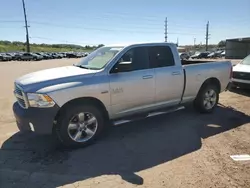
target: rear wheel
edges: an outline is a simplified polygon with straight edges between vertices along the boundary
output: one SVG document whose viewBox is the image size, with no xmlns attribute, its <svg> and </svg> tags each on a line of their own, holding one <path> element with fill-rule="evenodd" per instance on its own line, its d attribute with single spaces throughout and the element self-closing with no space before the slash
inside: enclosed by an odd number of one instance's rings
<svg viewBox="0 0 250 188">
<path fill-rule="evenodd" d="M 94 141 L 95 141 L 102 131 L 103 130 L 105 121 L 104 120 L 104 116 L 100 110 L 98 110 L 98 108 L 93 105 L 70 105 L 60 114 L 56 128 L 56 133 L 58 137 L 65 146 L 72 147 L 82 147 L 90 144 Z"/>
<path fill-rule="evenodd" d="M 216 85 L 208 84 L 204 86 L 203 85 L 199 92 L 194 102 L 195 109 L 202 113 L 211 113 L 217 105 L 219 100 L 219 90 L 217 86 Z"/>
</svg>

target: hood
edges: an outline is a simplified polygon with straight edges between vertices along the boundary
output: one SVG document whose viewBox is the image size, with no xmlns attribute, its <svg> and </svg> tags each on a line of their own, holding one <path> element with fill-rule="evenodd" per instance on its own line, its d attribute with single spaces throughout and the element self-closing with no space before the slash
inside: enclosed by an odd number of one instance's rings
<svg viewBox="0 0 250 188">
<path fill-rule="evenodd" d="M 93 76 L 98 70 L 93 70 L 85 69 L 74 66 L 64 66 L 66 67 L 61 67 L 43 70 L 31 73 L 23 76 L 17 79 L 16 82 L 18 84 L 25 90 L 23 91 L 31 90 L 29 89 L 35 90 L 39 89 L 43 87 L 69 82 L 81 79 L 83 77 L 89 76 Z"/>
<path fill-rule="evenodd" d="M 243 72 L 250 73 L 250 65 L 237 64 L 237 65 L 233 67 L 233 71 L 236 72 Z"/>
</svg>

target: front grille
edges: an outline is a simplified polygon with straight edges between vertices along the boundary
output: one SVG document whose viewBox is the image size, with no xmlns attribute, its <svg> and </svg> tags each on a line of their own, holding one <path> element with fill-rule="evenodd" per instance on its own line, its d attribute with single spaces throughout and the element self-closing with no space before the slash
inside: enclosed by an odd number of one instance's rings
<svg viewBox="0 0 250 188">
<path fill-rule="evenodd" d="M 21 96 L 23 96 L 22 90 L 16 85 L 15 86 L 15 93 Z"/>
<path fill-rule="evenodd" d="M 27 108 L 26 97 L 21 88 L 21 87 L 16 84 L 15 85 L 14 93 L 17 99 L 17 101 L 22 108 Z"/>
<path fill-rule="evenodd" d="M 233 78 L 238 79 L 246 80 L 250 80 L 250 73 L 242 72 L 233 72 Z"/>
</svg>

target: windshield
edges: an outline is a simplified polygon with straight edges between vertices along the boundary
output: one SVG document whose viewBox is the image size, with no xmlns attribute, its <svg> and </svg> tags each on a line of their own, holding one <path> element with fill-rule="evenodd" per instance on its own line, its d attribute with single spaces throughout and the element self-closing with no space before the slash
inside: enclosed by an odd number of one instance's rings
<svg viewBox="0 0 250 188">
<path fill-rule="evenodd" d="M 79 63 L 74 66 L 77 66 L 82 67 L 90 69 L 102 69 L 117 53 L 123 49 L 123 47 L 102 47 L 96 50 L 86 57 L 82 59 Z"/>
<path fill-rule="evenodd" d="M 250 54 L 244 59 L 242 59 L 244 60 L 240 63 L 246 65 L 250 65 Z"/>
</svg>

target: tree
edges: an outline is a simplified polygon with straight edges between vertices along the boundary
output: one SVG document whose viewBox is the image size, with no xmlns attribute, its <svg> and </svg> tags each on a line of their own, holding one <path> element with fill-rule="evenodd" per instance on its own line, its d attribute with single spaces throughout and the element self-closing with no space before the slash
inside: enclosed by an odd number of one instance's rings
<svg viewBox="0 0 250 188">
<path fill-rule="evenodd" d="M 85 49 L 91 49 L 91 48 L 88 44 L 87 46 L 86 44 Z"/>
<path fill-rule="evenodd" d="M 223 40 L 218 43 L 218 47 L 225 47 L 226 46 L 226 42 L 227 41 Z"/>
<path fill-rule="evenodd" d="M 96 47 L 99 48 L 104 46 L 104 44 L 100 44 Z"/>
<path fill-rule="evenodd" d="M 9 45 L 11 44 L 11 42 L 6 40 L 2 41 L 0 41 L 0 44 Z"/>
</svg>

